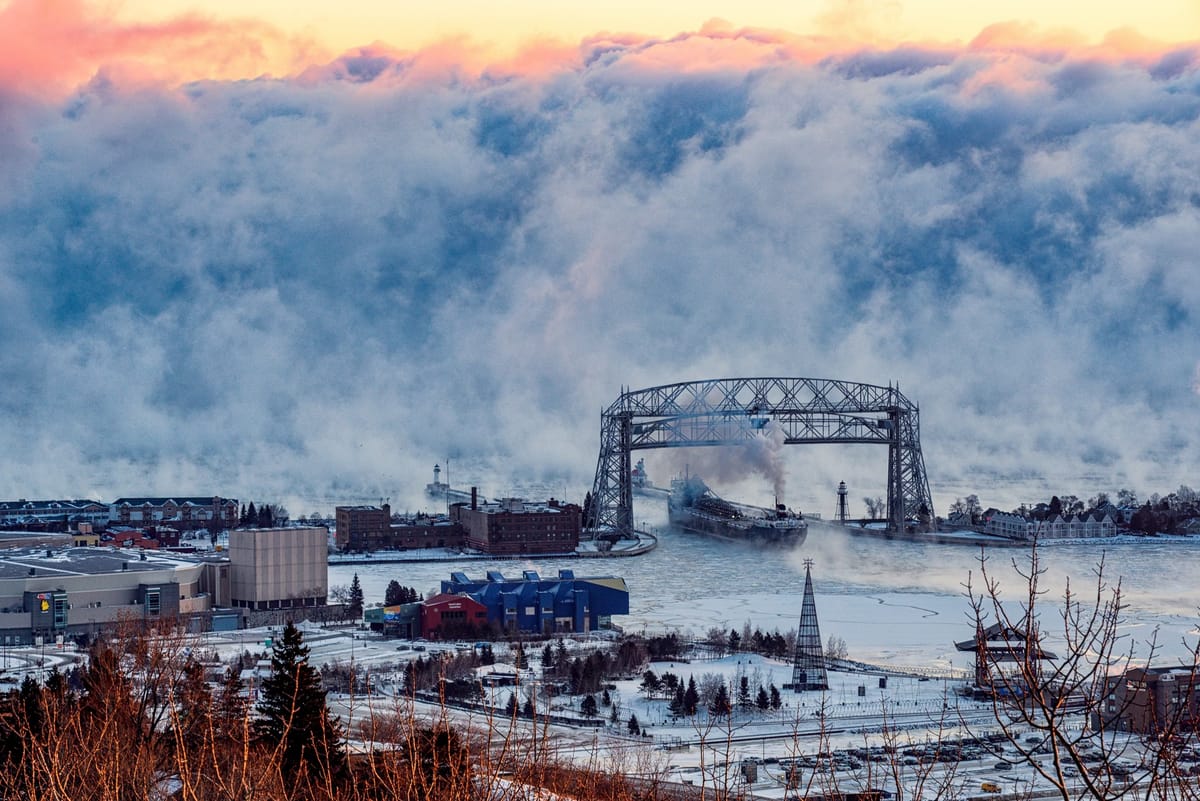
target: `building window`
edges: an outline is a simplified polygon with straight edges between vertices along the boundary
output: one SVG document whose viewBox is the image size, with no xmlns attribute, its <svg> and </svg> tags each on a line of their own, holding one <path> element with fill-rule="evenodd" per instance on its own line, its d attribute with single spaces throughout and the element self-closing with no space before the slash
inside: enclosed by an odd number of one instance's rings
<svg viewBox="0 0 1200 801">
<path fill-rule="evenodd" d="M 146 592 L 145 601 L 145 608 L 147 616 L 159 616 L 161 607 L 160 594 L 159 590 L 151 590 Z"/>
</svg>

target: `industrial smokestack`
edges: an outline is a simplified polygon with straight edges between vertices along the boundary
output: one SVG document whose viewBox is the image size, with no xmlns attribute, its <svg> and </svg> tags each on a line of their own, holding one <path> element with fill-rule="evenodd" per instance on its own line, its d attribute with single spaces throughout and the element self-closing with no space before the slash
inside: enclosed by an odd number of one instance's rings
<svg viewBox="0 0 1200 801">
<path fill-rule="evenodd" d="M 476 511 L 478 507 L 477 492 L 477 487 L 472 485 L 471 490 L 471 505 L 470 507 L 472 511 Z"/>
</svg>

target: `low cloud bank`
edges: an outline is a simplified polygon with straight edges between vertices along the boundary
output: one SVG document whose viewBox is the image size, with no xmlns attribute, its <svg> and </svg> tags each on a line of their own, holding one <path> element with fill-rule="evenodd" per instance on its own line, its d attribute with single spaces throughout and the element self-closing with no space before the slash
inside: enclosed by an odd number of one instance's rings
<svg viewBox="0 0 1200 801">
<path fill-rule="evenodd" d="M 711 31 L 666 41 L 594 40 L 523 63 L 460 68 L 447 50 L 408 54 L 366 49 L 280 79 L 194 81 L 173 89 L 102 70 L 64 99 L 47 100 L 0 81 L 0 202 L 0 495 L 18 497 L 193 491 L 312 500 L 391 497 L 413 505 L 434 461 L 461 459 L 462 478 L 544 481 L 581 495 L 594 470 L 600 412 L 623 387 L 752 374 L 829 377 L 900 386 L 921 408 L 924 452 L 938 511 L 967 491 L 1004 506 L 1037 499 L 1044 488 L 1083 495 L 1128 485 L 1144 493 L 1197 482 L 1200 349 L 1195 253 L 1200 253 L 1200 81 L 1196 50 L 994 44 L 1001 31 L 966 48 L 836 48 L 749 32 Z M 884 474 L 868 459 L 826 448 L 805 457 L 803 483 L 825 498 L 843 477 L 858 494 L 882 495 Z"/>
</svg>

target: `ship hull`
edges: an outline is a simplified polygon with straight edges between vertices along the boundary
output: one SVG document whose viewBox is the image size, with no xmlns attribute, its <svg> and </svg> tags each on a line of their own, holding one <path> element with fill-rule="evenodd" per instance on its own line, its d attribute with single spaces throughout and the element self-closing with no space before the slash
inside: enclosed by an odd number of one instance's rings
<svg viewBox="0 0 1200 801">
<path fill-rule="evenodd" d="M 802 544 L 807 537 L 807 524 L 780 526 L 771 525 L 769 520 L 730 520 L 707 514 L 691 508 L 669 505 L 669 521 L 671 525 L 688 531 L 729 541 L 761 545 L 792 547 Z"/>
</svg>

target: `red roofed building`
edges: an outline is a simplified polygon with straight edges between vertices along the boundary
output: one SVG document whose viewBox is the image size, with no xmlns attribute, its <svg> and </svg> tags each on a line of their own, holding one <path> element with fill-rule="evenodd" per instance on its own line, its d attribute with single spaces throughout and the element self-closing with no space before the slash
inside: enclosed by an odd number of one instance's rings
<svg viewBox="0 0 1200 801">
<path fill-rule="evenodd" d="M 442 593 L 427 599 L 421 606 L 421 631 L 423 636 L 429 639 L 451 639 L 469 635 L 487 627 L 487 608 L 481 603 L 465 595 L 454 595 Z"/>
</svg>

